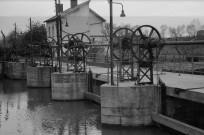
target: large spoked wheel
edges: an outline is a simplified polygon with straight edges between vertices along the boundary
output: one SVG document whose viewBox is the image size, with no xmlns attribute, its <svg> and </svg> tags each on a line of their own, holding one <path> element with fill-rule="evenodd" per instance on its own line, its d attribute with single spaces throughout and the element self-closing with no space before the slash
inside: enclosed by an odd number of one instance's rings
<svg viewBox="0 0 204 135">
<path fill-rule="evenodd" d="M 131 29 L 127 28 L 121 28 L 117 30 L 113 33 L 113 56 L 114 56 L 116 60 L 120 60 L 120 57 L 122 60 L 123 61 L 127 61 L 129 60 L 131 55 L 130 56 L 131 52 L 131 37 L 133 33 L 133 31 Z M 121 56 L 120 55 L 120 50 L 121 52 Z"/>
<path fill-rule="evenodd" d="M 140 47 L 141 48 L 148 50 L 149 54 L 152 55 L 152 60 L 158 57 L 159 53 L 162 48 L 158 43 L 160 42 L 161 38 L 160 34 L 157 29 L 152 26 L 148 25 L 144 25 L 139 27 L 134 31 L 134 32 L 131 38 L 132 45 L 131 49 L 134 57 L 138 60 L 140 59 L 140 57 L 138 51 L 138 44 L 141 44 Z"/>
<path fill-rule="evenodd" d="M 63 56 L 68 56 L 68 44 L 70 39 L 72 35 L 70 34 L 66 35 L 62 38 L 62 52 Z"/>
<path fill-rule="evenodd" d="M 51 47 L 52 57 L 57 53 L 57 46 L 58 48 L 56 40 L 53 38 L 49 37 L 48 39 L 47 37 L 47 44 Z"/>
<path fill-rule="evenodd" d="M 72 36 L 69 41 L 68 46 L 68 48 L 72 50 L 73 49 L 75 48 L 83 50 L 85 54 L 88 54 L 89 50 L 89 47 L 86 46 L 89 44 L 91 44 L 91 40 L 90 39 L 86 34 L 82 33 L 78 33 L 73 35 Z"/>
</svg>

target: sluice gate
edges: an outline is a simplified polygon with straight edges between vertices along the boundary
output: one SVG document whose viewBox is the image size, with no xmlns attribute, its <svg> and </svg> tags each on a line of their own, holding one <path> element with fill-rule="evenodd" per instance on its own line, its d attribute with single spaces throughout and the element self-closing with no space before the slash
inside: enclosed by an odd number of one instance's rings
<svg viewBox="0 0 204 135">
<path fill-rule="evenodd" d="M 92 99 L 101 104 L 101 122 L 104 124 L 110 124 L 127 126 L 133 126 L 152 125 L 157 117 L 164 113 L 166 109 L 164 101 L 168 94 L 168 90 L 164 91 L 158 84 L 158 77 L 163 73 L 158 74 L 160 55 L 166 46 L 182 46 L 199 45 L 203 45 L 204 41 L 166 41 L 162 39 L 157 29 L 149 25 L 143 25 L 134 30 L 126 28 L 121 28 L 115 31 L 112 35 L 112 39 L 113 41 L 111 45 L 107 42 L 100 42 L 92 41 L 89 36 L 83 33 L 78 33 L 71 35 L 67 35 L 58 42 L 51 38 L 42 43 L 34 43 L 27 46 L 28 55 L 26 59 L 27 69 L 27 83 L 28 87 L 52 87 L 52 100 L 79 100 L 87 98 Z M 98 74 L 97 67 L 94 67 L 93 63 L 105 64 L 106 70 L 99 73 Z M 98 80 L 98 90 L 96 91 L 93 87 L 93 80 Z M 94 72 L 91 76 L 90 72 Z M 113 50 L 110 50 L 112 45 Z M 99 57 L 101 60 L 97 61 Z M 182 94 L 181 97 L 185 97 Z"/>
</svg>

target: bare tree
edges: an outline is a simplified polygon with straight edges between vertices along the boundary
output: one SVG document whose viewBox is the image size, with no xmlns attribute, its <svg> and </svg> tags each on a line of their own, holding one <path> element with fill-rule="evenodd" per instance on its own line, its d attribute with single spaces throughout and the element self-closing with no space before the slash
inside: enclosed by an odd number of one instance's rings
<svg viewBox="0 0 204 135">
<path fill-rule="evenodd" d="M 107 44 L 109 42 L 110 30 L 110 23 L 104 23 L 104 25 L 102 31 L 101 31 L 104 37 L 103 39 Z M 113 32 L 116 30 L 116 26 L 117 25 L 113 24 Z"/>
<path fill-rule="evenodd" d="M 161 25 L 160 28 L 160 33 L 162 38 L 165 38 L 166 37 L 167 29 L 168 31 L 168 26 L 166 25 Z"/>
<path fill-rule="evenodd" d="M 197 31 L 204 28 L 204 25 L 201 25 L 200 21 L 197 17 L 197 19 L 193 19 L 190 23 L 188 26 L 187 24 L 186 31 L 189 37 L 195 37 L 197 32 Z"/>
<path fill-rule="evenodd" d="M 180 25 L 175 28 L 176 27 L 169 27 L 169 33 L 171 37 L 171 40 L 177 41 L 184 40 L 184 37 L 183 37 L 185 33 L 185 25 Z M 187 46 L 181 46 L 175 45 L 174 47 L 177 52 L 179 55 L 179 56 L 183 54 L 188 54 L 189 50 L 189 47 Z"/>
<path fill-rule="evenodd" d="M 195 26 L 193 24 L 189 24 L 188 26 L 187 24 L 186 31 L 189 37 L 195 37 L 196 29 L 195 31 Z"/>
</svg>

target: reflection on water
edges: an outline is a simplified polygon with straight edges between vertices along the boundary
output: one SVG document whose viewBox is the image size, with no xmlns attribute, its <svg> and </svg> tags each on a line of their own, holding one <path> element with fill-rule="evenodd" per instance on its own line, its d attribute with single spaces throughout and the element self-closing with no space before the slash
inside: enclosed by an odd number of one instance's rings
<svg viewBox="0 0 204 135">
<path fill-rule="evenodd" d="M 100 106 L 84 101 L 77 101 L 63 102 L 55 101 L 51 100 L 51 92 L 49 88 L 26 88 L 26 81 L 22 80 L 0 80 L 0 135 L 102 135 L 131 135 L 135 134 L 142 135 L 167 135 L 156 128 L 134 129 L 121 128 L 109 127 L 103 127 L 101 130 L 100 115 Z"/>
</svg>

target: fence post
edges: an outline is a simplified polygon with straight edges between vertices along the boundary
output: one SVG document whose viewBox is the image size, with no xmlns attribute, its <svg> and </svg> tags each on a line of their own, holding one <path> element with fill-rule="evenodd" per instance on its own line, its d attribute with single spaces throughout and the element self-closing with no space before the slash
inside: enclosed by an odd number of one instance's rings
<svg viewBox="0 0 204 135">
<path fill-rule="evenodd" d="M 179 54 L 179 77 L 181 74 L 181 58 Z"/>
<path fill-rule="evenodd" d="M 175 72 L 175 56 L 174 54 L 173 61 L 173 72 Z"/>
<path fill-rule="evenodd" d="M 192 69 L 192 74 L 194 74 L 194 60 L 193 55 L 191 59 Z"/>
</svg>

